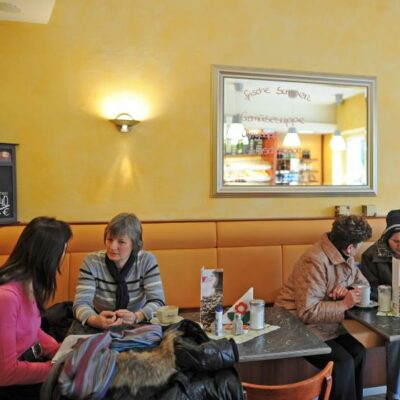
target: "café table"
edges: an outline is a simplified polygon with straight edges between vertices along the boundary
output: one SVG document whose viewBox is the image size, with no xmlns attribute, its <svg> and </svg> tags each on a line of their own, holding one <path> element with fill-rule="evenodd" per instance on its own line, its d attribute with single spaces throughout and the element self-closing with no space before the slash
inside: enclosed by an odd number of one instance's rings
<svg viewBox="0 0 400 400">
<path fill-rule="evenodd" d="M 385 352 L 391 352 L 392 346 L 396 346 L 395 342 L 400 340 L 400 318 L 389 316 L 378 316 L 377 314 L 378 308 L 360 308 L 354 307 L 346 312 L 346 316 L 352 318 L 383 337 L 386 342 L 385 345 Z M 379 376 L 378 385 L 382 385 L 386 384 L 386 387 L 391 387 L 396 378 L 397 372 L 392 369 L 389 373 L 383 364 L 381 368 L 377 368 Z M 374 371 L 374 380 L 377 379 L 377 371 Z M 385 362 L 384 359 L 380 362 Z M 384 371 L 382 376 L 382 370 Z"/>
<path fill-rule="evenodd" d="M 316 369 L 302 358 L 306 356 L 331 353 L 331 349 L 294 315 L 286 309 L 275 307 L 265 307 L 265 323 L 272 325 L 279 326 L 279 329 L 263 334 L 243 343 L 238 344 L 239 362 L 235 365 L 243 381 L 261 384 L 284 384 L 308 378 L 315 374 Z M 183 317 L 197 321 L 199 320 L 199 313 L 181 313 Z"/>
<path fill-rule="evenodd" d="M 384 337 L 388 342 L 396 341 L 400 341 L 400 318 L 396 317 L 384 316 L 378 316 L 377 314 L 378 308 L 373 308 L 367 309 L 355 307 L 347 311 L 347 316 L 348 316 L 366 326 L 377 333 Z"/>
<path fill-rule="evenodd" d="M 330 353 L 331 349 L 299 320 L 290 312 L 285 309 L 277 307 L 266 307 L 265 312 L 265 323 L 279 327 L 279 329 L 263 334 L 243 343 L 238 344 L 239 360 L 236 367 L 241 377 L 244 381 L 262 384 L 281 384 L 303 379 L 313 376 L 309 369 L 310 365 L 301 357 Z M 71 328 L 68 334 L 98 333 L 96 329 L 88 327 L 82 328 L 82 324 L 75 322 Z M 182 311 L 179 316 L 195 321 L 199 321 L 199 312 Z M 88 331 L 88 328 L 95 331 Z"/>
<path fill-rule="evenodd" d="M 267 307 L 265 310 L 265 321 L 267 324 L 279 326 L 280 328 L 274 331 L 264 334 L 244 343 L 238 344 L 239 356 L 239 363 L 258 361 L 284 359 L 331 353 L 331 349 L 290 312 L 285 309 L 277 307 Z M 194 320 L 198 320 L 199 313 L 181 313 L 183 317 Z"/>
</svg>

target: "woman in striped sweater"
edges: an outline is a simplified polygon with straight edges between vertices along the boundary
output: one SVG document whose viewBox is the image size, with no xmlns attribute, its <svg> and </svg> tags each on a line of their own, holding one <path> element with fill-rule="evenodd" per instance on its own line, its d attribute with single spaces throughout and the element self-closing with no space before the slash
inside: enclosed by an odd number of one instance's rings
<svg viewBox="0 0 400 400">
<path fill-rule="evenodd" d="M 151 319 L 152 315 L 160 306 L 165 305 L 165 299 L 158 265 L 155 256 L 148 252 L 142 250 L 142 226 L 135 214 L 121 213 L 113 218 L 106 227 L 104 235 L 105 250 L 89 254 L 85 258 L 81 267 L 73 309 L 75 317 L 80 323 L 102 330 L 118 325 L 129 325 Z"/>
</svg>

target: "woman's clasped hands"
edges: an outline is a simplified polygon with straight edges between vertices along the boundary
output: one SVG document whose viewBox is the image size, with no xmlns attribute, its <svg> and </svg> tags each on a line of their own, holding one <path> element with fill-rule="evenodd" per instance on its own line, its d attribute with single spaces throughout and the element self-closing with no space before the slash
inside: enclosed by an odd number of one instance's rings
<svg viewBox="0 0 400 400">
<path fill-rule="evenodd" d="M 142 312 L 132 312 L 126 309 L 122 309 L 114 311 L 106 310 L 101 312 L 97 315 L 89 317 L 87 323 L 94 327 L 101 329 L 106 330 L 113 326 L 128 325 L 132 325 L 140 322 L 144 320 L 144 316 Z"/>
</svg>

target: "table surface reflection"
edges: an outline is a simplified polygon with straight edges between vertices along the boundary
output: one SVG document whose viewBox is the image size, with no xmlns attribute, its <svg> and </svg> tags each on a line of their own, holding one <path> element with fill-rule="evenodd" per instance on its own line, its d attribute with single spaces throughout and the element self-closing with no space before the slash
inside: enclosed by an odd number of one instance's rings
<svg viewBox="0 0 400 400">
<path fill-rule="evenodd" d="M 285 309 L 277 307 L 267 307 L 265 313 L 265 319 L 266 323 L 279 326 L 279 329 L 257 337 L 247 342 L 238 345 L 240 359 L 239 362 L 244 362 L 290 358 L 330 353 L 331 349 L 320 339 L 313 333 L 298 319 L 291 313 Z M 181 315 L 188 319 L 198 320 L 199 313 L 182 313 Z"/>
<path fill-rule="evenodd" d="M 347 315 L 353 319 L 356 320 L 384 337 L 387 341 L 396 341 L 400 340 L 400 317 L 378 316 L 377 314 L 378 308 L 364 309 L 355 307 L 347 311 Z"/>
</svg>

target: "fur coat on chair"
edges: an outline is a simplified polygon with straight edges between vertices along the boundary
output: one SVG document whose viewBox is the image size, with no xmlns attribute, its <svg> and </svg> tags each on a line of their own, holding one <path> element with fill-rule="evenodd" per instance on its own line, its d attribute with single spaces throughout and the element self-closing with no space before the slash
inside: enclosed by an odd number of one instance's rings
<svg viewBox="0 0 400 400">
<path fill-rule="evenodd" d="M 210 340 L 198 324 L 188 320 L 184 320 L 176 324 L 170 326 L 164 333 L 163 339 L 158 347 L 145 351 L 132 350 L 118 354 L 115 373 L 104 399 L 111 400 L 222 400 L 244 399 L 239 376 L 233 366 L 238 360 L 238 352 L 235 342 L 231 340 L 221 339 L 217 341 Z M 60 395 L 57 380 L 58 374 L 62 369 L 62 365 L 56 365 L 49 378 L 42 387 L 41 400 L 54 399 L 68 399 Z"/>
</svg>

